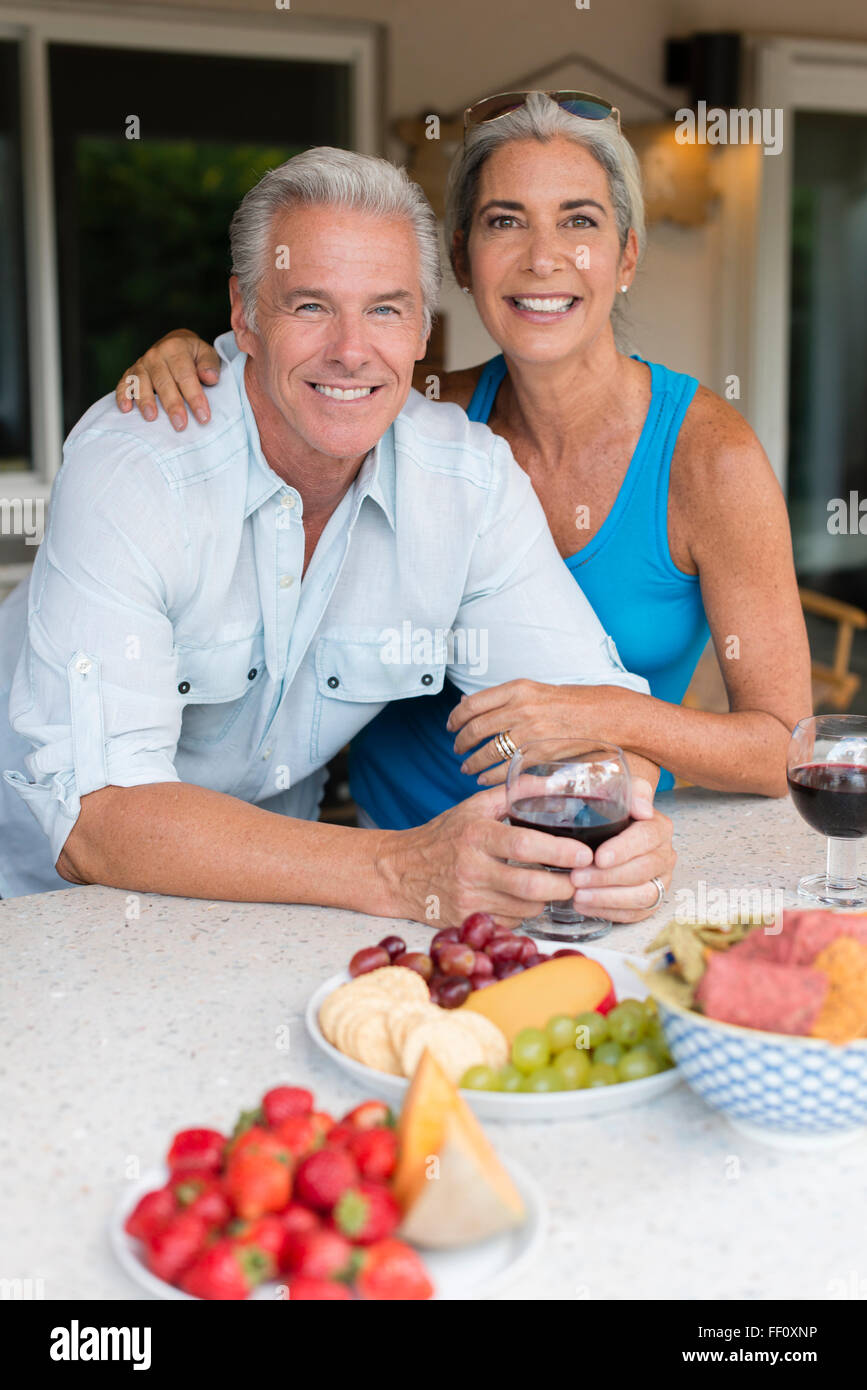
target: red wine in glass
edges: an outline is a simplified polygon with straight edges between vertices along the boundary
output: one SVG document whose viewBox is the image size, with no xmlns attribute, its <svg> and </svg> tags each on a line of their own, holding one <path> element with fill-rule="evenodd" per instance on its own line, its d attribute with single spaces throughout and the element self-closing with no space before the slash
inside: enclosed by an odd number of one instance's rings
<svg viewBox="0 0 867 1390">
<path fill-rule="evenodd" d="M 793 801 L 803 819 L 816 830 L 825 836 L 844 839 L 854 839 L 867 836 L 867 766 L 854 764 L 813 762 L 802 766 L 788 769 L 788 784 Z"/>
<path fill-rule="evenodd" d="M 543 795 L 520 798 L 513 802 L 509 810 L 509 822 L 513 825 L 579 840 L 593 851 L 605 841 L 620 833 L 631 823 L 631 817 L 623 816 L 621 807 L 604 798 L 572 795 Z"/>
</svg>

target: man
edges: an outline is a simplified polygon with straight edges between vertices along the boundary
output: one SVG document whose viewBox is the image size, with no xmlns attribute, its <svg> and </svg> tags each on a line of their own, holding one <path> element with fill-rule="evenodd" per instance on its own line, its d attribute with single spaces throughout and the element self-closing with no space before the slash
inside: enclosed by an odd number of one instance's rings
<svg viewBox="0 0 867 1390">
<path fill-rule="evenodd" d="M 579 869 L 593 858 L 579 843 L 502 824 L 503 792 L 492 788 L 412 832 L 361 830 L 315 823 L 327 760 L 390 699 L 438 691 L 446 671 L 465 692 L 517 677 L 648 688 L 628 673 L 559 559 L 531 486 L 503 442 L 456 409 L 431 406 L 410 389 L 413 364 L 424 355 L 439 279 L 435 221 L 419 189 L 388 162 L 331 149 L 312 149 L 270 173 L 245 197 L 232 222 L 231 322 L 240 351 L 211 394 L 211 421 L 183 443 L 164 418 L 156 426 L 116 414 L 112 396 L 92 406 L 70 434 L 27 598 L 17 591 L 0 611 L 0 654 L 20 653 L 8 697 L 0 883 L 3 896 L 81 882 L 215 899 L 312 902 L 447 924 L 485 908 L 512 925 L 550 899 L 571 897 L 570 877 L 506 861 Z M 639 798 L 617 853 L 630 883 L 669 873 L 670 825 Z M 486 670 L 443 654 L 442 644 L 414 637 L 459 631 L 484 635 Z M 410 626 L 410 658 L 394 659 L 392 638 Z M 652 776 L 655 770 L 635 758 L 633 770 Z"/>
</svg>

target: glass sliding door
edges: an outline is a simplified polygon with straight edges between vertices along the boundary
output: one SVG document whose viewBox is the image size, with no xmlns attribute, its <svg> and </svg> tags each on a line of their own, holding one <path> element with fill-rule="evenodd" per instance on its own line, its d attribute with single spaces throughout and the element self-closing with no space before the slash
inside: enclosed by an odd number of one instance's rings
<svg viewBox="0 0 867 1390">
<path fill-rule="evenodd" d="M 350 145 L 350 74 L 347 64 L 258 59 L 51 43 L 49 53 L 61 314 L 64 422 L 67 431 L 90 403 L 108 390 L 144 347 L 170 328 L 190 325 L 210 339 L 228 327 L 228 224 L 239 199 L 266 170 L 312 144 Z"/>
<path fill-rule="evenodd" d="M 19 43 L 0 40 L 0 474 L 29 471 L 31 467 L 27 332 L 26 319 L 20 108 Z"/>
<path fill-rule="evenodd" d="M 798 110 L 794 114 L 794 145 L 792 154 L 788 490 L 796 560 L 800 582 L 867 608 L 867 115 Z"/>
</svg>

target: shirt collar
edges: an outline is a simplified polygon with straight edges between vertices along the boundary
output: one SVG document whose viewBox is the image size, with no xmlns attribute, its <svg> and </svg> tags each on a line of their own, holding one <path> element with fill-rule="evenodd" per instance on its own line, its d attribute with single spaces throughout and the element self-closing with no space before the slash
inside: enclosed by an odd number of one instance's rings
<svg viewBox="0 0 867 1390">
<path fill-rule="evenodd" d="M 262 451 L 258 427 L 246 390 L 244 372 L 247 356 L 240 352 L 231 362 L 229 369 L 234 373 L 242 403 L 245 426 L 251 449 L 249 461 L 244 515 L 245 519 L 276 492 L 285 489 L 287 485 L 268 464 Z M 354 519 L 366 496 L 381 507 L 393 531 L 395 527 L 394 507 L 395 479 L 394 427 L 392 424 L 365 459 L 354 484 L 356 503 L 352 510 Z"/>
</svg>

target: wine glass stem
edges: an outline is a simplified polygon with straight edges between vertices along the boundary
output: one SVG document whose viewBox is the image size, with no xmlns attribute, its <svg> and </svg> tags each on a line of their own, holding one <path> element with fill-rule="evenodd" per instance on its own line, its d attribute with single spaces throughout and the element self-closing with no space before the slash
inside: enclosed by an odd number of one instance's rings
<svg viewBox="0 0 867 1390">
<path fill-rule="evenodd" d="M 857 886 L 858 872 L 858 857 L 859 839 L 827 838 L 827 878 L 829 887 L 842 892 L 854 892 Z"/>
</svg>

